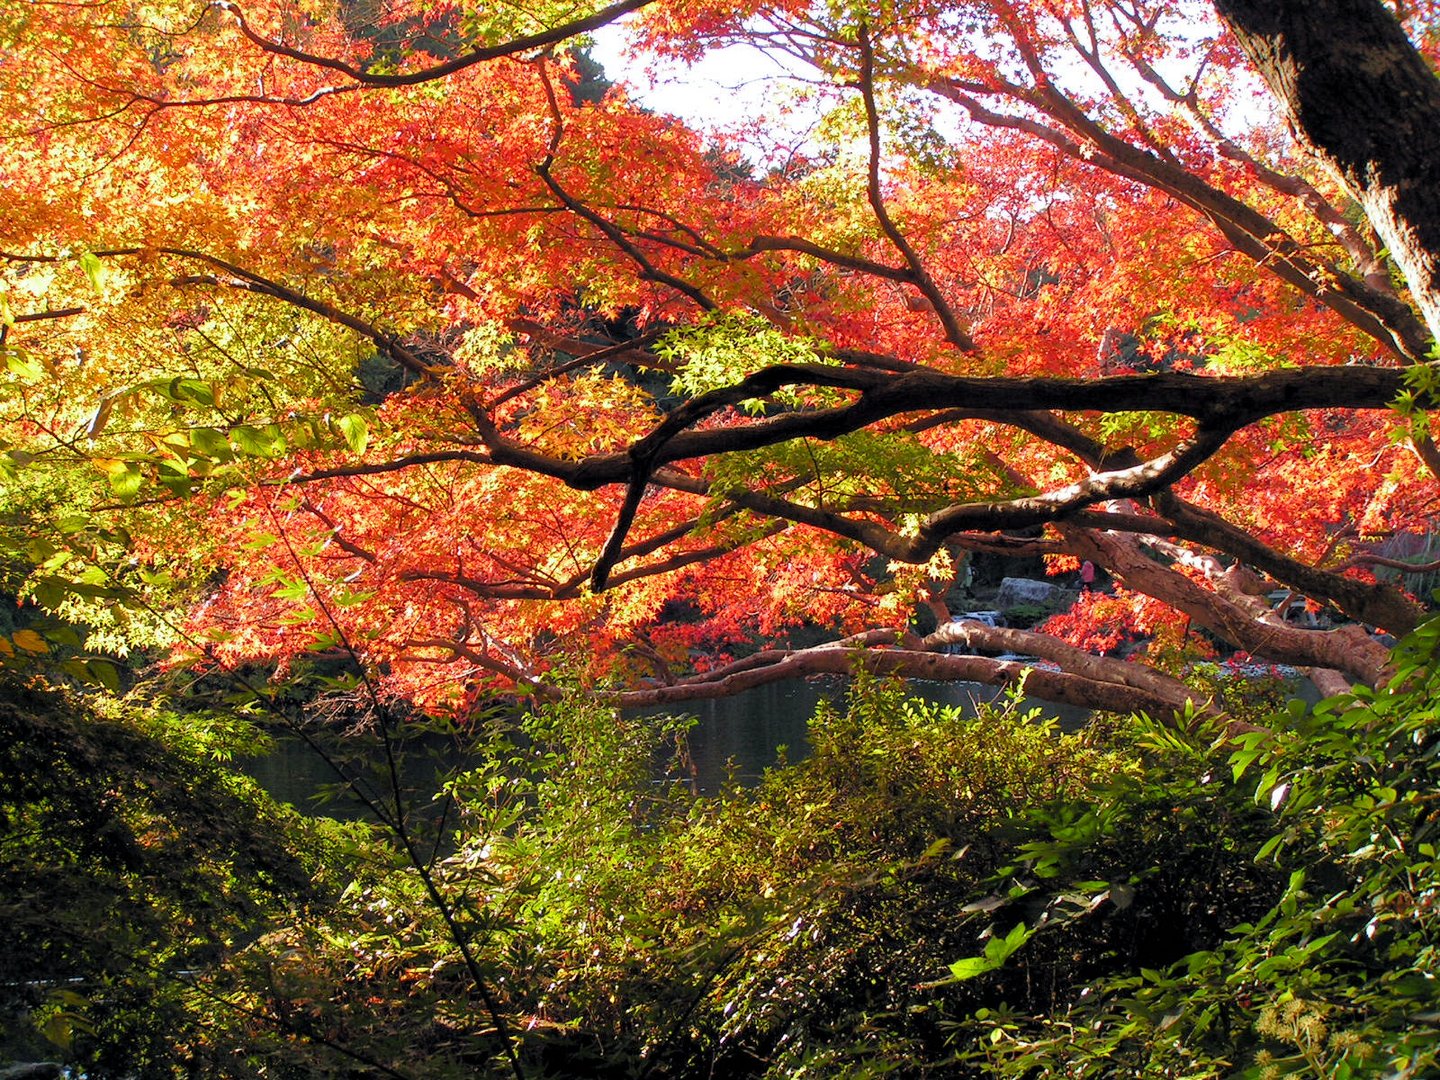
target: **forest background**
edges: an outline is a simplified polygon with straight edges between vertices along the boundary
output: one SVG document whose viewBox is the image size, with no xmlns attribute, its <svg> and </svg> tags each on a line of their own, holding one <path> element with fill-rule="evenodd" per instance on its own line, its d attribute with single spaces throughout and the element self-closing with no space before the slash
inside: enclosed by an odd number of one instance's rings
<svg viewBox="0 0 1440 1080">
<path fill-rule="evenodd" d="M 84 1076 L 1425 1075 L 1436 1067 L 1434 779 L 1437 623 L 1428 620 L 1437 455 L 1428 430 L 1440 309 L 1440 12 L 1427 2 L 1035 2 L 468 4 L 16 0 L 1 7 L 0 315 L 4 589 L 0 851 L 7 1056 L 60 1059 Z M 703 798 L 686 781 L 685 720 L 618 710 L 672 705 L 817 673 L 848 676 L 847 700 L 816 711 L 807 759 Z M 586 35 L 623 18 L 640 54 L 681 65 L 739 43 L 775 57 L 795 95 L 721 131 L 698 131 L 607 82 L 585 52 Z M 1062 579 L 1088 561 L 1114 583 L 1024 627 L 967 619 L 966 575 L 1008 559 L 1037 560 Z M 279 807 L 233 766 L 278 734 L 305 742 L 365 817 L 345 822 Z M 907 696 L 902 677 L 987 683 L 1007 693 L 972 717 Z M 402 758 L 443 740 L 464 756 L 434 797 L 410 790 Z M 1095 710 L 1085 729 L 1065 734 L 1022 705 L 1022 694 Z M 1290 699 L 1300 674 L 1331 697 L 1313 708 Z"/>
</svg>

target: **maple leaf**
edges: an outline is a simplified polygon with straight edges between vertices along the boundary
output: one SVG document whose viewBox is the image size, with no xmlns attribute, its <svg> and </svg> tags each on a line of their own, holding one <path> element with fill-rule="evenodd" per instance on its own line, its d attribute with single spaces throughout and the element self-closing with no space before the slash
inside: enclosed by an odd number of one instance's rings
<svg viewBox="0 0 1440 1080">
<path fill-rule="evenodd" d="M 735 2 L 474 8 L 397 2 L 374 27 L 320 4 L 304 15 L 264 0 L 196 21 L 188 4 L 147 4 L 144 26 L 107 0 L 52 26 L 0 15 L 7 190 L 0 225 L 0 462 L 16 518 L 54 525 L 32 592 L 48 603 L 103 606 L 81 562 L 123 546 L 150 569 L 176 568 L 180 614 L 219 657 L 289 663 L 309 651 L 349 647 L 397 693 L 468 708 L 476 686 L 535 685 L 567 651 L 590 679 L 682 681 L 685 667 L 711 667 L 717 691 L 743 643 L 797 666 L 788 633 L 859 634 L 898 663 L 920 663 L 899 641 L 918 610 L 940 615 L 956 568 L 1002 555 L 1104 565 L 1127 591 L 1056 617 L 1046 634 L 1110 652 L 1122 632 L 1170 641 L 1185 618 L 1236 647 L 1375 680 L 1384 666 L 1358 625 L 1411 626 L 1421 607 L 1354 565 L 1380 537 L 1427 532 L 1436 508 L 1434 453 L 1419 421 L 1434 397 L 1426 372 L 1438 288 L 1413 250 L 1384 252 L 1352 218 L 1383 170 L 1350 170 L 1325 131 L 1297 128 L 1338 167 L 1325 174 L 1237 93 L 1249 47 L 1265 79 L 1277 75 L 1238 1 L 1218 5 L 1239 39 L 1198 6 L 1157 21 L 1102 2 L 1087 19 L 1048 3 L 902 4 L 881 19 L 863 6 Z M 635 8 L 637 38 L 656 55 L 691 58 L 737 39 L 788 52 L 826 112 L 803 151 L 747 159 L 744 139 L 781 140 L 758 115 L 729 136 L 697 131 L 625 91 L 579 94 L 575 61 L 552 47 Z M 1305 636 L 1265 628 L 1221 572 L 1234 565 L 1337 607 L 1357 625 Z M 1381 236 L 1440 213 L 1366 197 Z M 1120 669 L 1085 661 L 1086 672 L 1155 709 Z M 1384 117 L 1367 120 L 1396 169 L 1411 169 Z M 97 545 L 63 522 L 100 514 L 115 540 Z M 1003 682 L 1004 664 L 977 661 L 966 670 Z M 782 41 L 755 29 L 769 18 L 791 28 Z"/>
</svg>

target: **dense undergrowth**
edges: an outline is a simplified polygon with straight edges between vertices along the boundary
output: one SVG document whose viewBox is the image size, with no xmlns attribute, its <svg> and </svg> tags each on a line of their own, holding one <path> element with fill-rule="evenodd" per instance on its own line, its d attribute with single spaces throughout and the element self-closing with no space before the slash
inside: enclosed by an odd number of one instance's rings
<svg viewBox="0 0 1440 1080">
<path fill-rule="evenodd" d="M 1435 982 L 1438 621 L 1401 644 L 1389 688 L 1272 714 L 1268 728 L 1225 743 L 1216 730 L 1172 731 L 1140 718 L 1104 717 L 1067 734 L 1010 701 L 971 716 L 907 696 L 902 686 L 858 678 L 844 703 L 820 707 L 811 725 L 811 756 L 711 798 L 694 794 L 684 771 L 685 720 L 627 719 L 578 699 L 472 732 L 475 766 L 451 777 L 440 800 L 394 828 L 303 819 L 275 807 L 223 761 L 244 738 L 213 719 L 95 707 L 53 692 L 11 688 L 0 767 L 1 992 L 14 1029 L 7 1054 L 65 1058 L 87 1076 L 602 1076 L 629 1077 L 1434 1075 L 1440 1018 Z M 343 749 L 394 747 L 353 737 Z"/>
</svg>

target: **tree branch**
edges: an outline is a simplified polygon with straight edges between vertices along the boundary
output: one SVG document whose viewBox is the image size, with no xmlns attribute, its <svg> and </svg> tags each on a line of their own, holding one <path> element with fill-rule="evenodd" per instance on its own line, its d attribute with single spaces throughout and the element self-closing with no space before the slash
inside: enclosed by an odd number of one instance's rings
<svg viewBox="0 0 1440 1080">
<path fill-rule="evenodd" d="M 880 179 L 881 147 L 879 118 L 875 100 L 874 55 L 868 27 L 861 23 L 857 37 L 861 60 L 859 86 L 866 115 L 869 146 L 867 193 L 872 210 L 882 231 L 902 256 L 911 272 L 911 281 L 930 303 L 942 325 L 946 337 L 955 348 L 965 353 L 974 353 L 978 347 L 960 322 L 949 302 L 929 274 L 918 254 L 892 219 L 886 207 Z"/>
<path fill-rule="evenodd" d="M 233 0 L 219 0 L 217 6 L 233 15 L 242 34 L 255 45 L 267 53 L 337 72 L 366 87 L 404 87 L 440 79 L 487 61 L 543 50 L 569 39 L 598 29 L 650 4 L 654 0 L 620 0 L 587 17 L 571 21 L 550 29 L 521 37 L 501 44 L 474 49 L 452 60 L 420 70 L 394 75 L 376 74 L 340 60 L 308 53 L 272 40 L 256 32 L 244 17 L 242 10 Z"/>
</svg>

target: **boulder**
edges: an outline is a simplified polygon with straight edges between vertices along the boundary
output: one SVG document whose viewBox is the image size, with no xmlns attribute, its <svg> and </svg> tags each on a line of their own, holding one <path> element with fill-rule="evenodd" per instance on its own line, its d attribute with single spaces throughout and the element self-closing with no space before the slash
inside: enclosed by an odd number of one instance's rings
<svg viewBox="0 0 1440 1080">
<path fill-rule="evenodd" d="M 1064 588 L 1049 581 L 1014 577 L 1004 577 L 994 600 L 995 607 L 1002 611 L 1022 605 L 1035 605 L 1061 611 L 1071 607 L 1078 595 L 1074 590 Z"/>
</svg>

